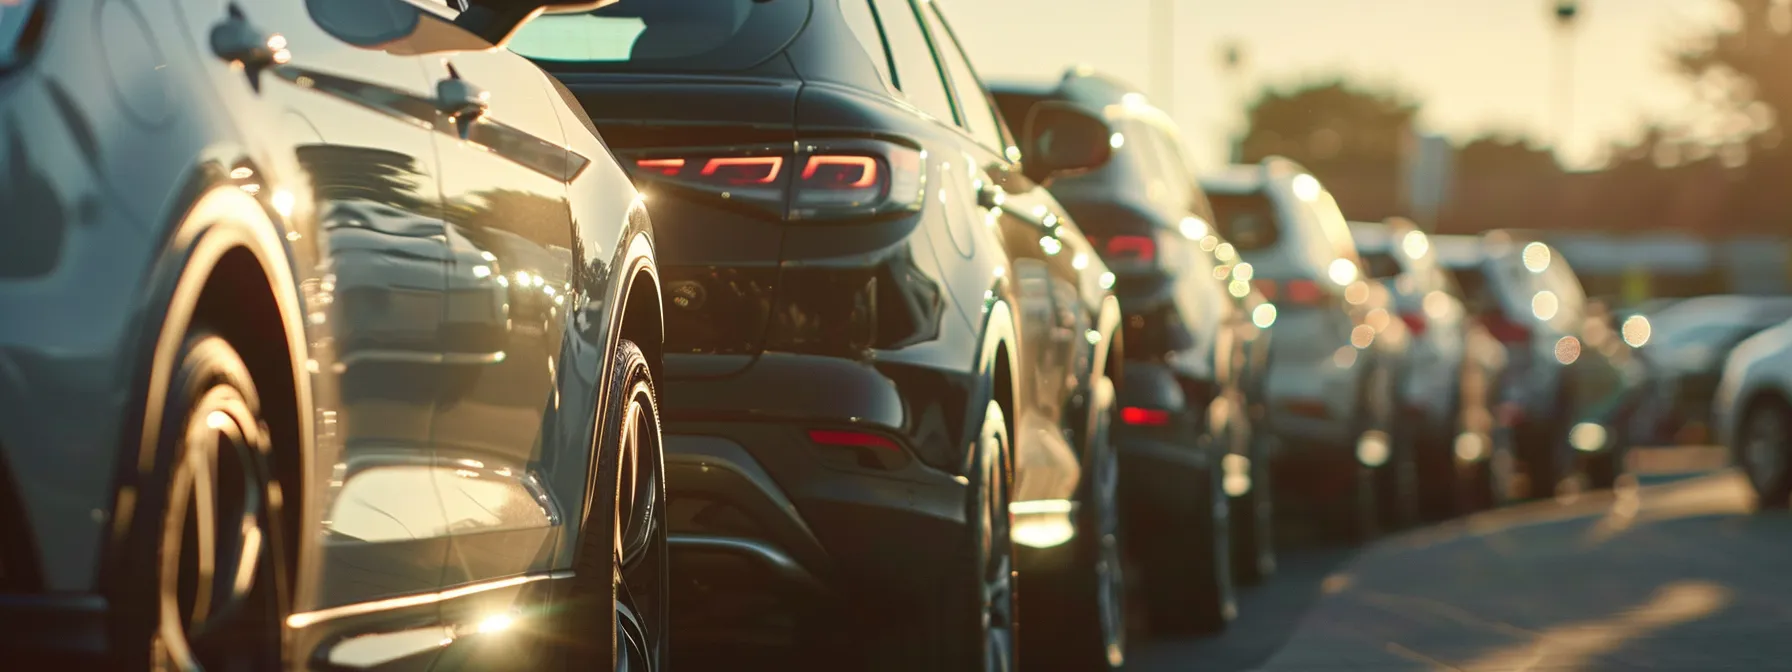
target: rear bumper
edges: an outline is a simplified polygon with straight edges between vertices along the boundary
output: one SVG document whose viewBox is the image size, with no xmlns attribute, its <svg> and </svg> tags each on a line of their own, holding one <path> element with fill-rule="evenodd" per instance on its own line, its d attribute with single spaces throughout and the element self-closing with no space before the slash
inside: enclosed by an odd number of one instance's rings
<svg viewBox="0 0 1792 672">
<path fill-rule="evenodd" d="M 74 669 L 91 669 L 102 663 L 107 652 L 107 602 L 99 596 L 84 594 L 0 594 L 0 660 L 6 660 L 9 669 L 50 669 L 54 666 L 70 666 Z"/>
<path fill-rule="evenodd" d="M 667 423 L 666 456 L 675 567 L 691 567 L 715 594 L 696 598 L 726 596 L 731 593 L 766 591 L 776 600 L 816 598 L 881 599 L 934 586 L 948 566 L 944 561 L 962 541 L 967 484 L 911 458 L 895 466 L 863 459 L 855 451 L 883 451 L 888 447 L 850 448 L 814 445 L 807 438 L 807 422 L 685 421 Z"/>
<path fill-rule="evenodd" d="M 1322 362 L 1296 363 L 1279 359 L 1272 365 L 1267 382 L 1266 418 L 1256 425 L 1259 431 L 1267 431 L 1277 438 L 1285 453 L 1352 451 L 1356 438 L 1353 431 L 1359 426 L 1354 415 L 1361 405 L 1358 399 L 1360 369 L 1373 365 L 1366 351 L 1350 361 L 1350 366 L 1341 366 L 1330 358 Z"/>
</svg>

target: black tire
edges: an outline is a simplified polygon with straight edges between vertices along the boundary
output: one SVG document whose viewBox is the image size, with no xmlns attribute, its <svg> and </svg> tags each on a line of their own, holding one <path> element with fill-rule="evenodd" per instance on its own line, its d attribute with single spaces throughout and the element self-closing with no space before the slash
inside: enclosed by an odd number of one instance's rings
<svg viewBox="0 0 1792 672">
<path fill-rule="evenodd" d="M 1205 469 L 1202 480 L 1189 489 L 1187 497 L 1155 513 L 1141 511 L 1127 523 L 1132 530 L 1154 532 L 1133 535 L 1145 580 L 1145 600 L 1152 630 L 1159 634 L 1176 635 L 1217 633 L 1225 629 L 1238 613 L 1231 564 L 1229 503 L 1223 490 L 1221 469 Z"/>
<path fill-rule="evenodd" d="M 889 619 L 876 619 L 859 633 L 860 646 L 849 647 L 865 656 L 860 667 L 881 672 L 909 672 L 919 670 L 937 670 L 941 672 L 993 672 L 1017 669 L 1017 621 L 1012 520 L 1009 511 L 1011 480 L 1007 469 L 1012 447 L 1005 411 L 993 400 L 988 405 L 974 446 L 973 472 L 966 475 L 972 484 L 966 504 L 966 520 L 979 522 L 966 526 L 966 538 L 958 548 L 948 551 L 955 560 L 935 592 L 917 596 L 918 603 Z"/>
<path fill-rule="evenodd" d="M 567 601 L 559 617 L 561 655 L 567 669 L 653 671 L 667 669 L 669 583 L 667 559 L 665 470 L 656 392 L 647 358 L 634 343 L 620 340 L 612 360 L 609 383 L 597 430 L 604 433 L 594 439 L 593 476 Z"/>
<path fill-rule="evenodd" d="M 1124 665 L 1127 640 L 1125 575 L 1118 495 L 1119 469 L 1116 451 L 1108 442 L 1110 417 L 1102 413 L 1091 430 L 1089 448 L 1098 458 L 1093 464 L 1077 522 L 1078 534 L 1068 548 L 1042 550 L 1043 561 L 1062 557 L 1065 561 L 1042 567 L 1027 563 L 1026 600 L 1022 604 L 1024 618 L 1031 624 L 1020 641 L 1027 670 L 1059 670 L 1077 672 L 1120 669 Z"/>
<path fill-rule="evenodd" d="M 1376 502 L 1378 487 L 1377 470 L 1353 462 L 1340 467 L 1340 473 L 1333 477 L 1344 481 L 1334 488 L 1339 494 L 1331 502 L 1319 502 L 1318 518 L 1322 536 L 1332 542 L 1353 545 L 1370 541 L 1380 534 L 1380 511 Z"/>
<path fill-rule="evenodd" d="M 1785 509 L 1792 505 L 1792 461 L 1792 408 L 1779 399 L 1767 398 L 1752 403 L 1746 411 L 1732 449 L 1735 460 L 1745 473 L 1756 496 L 1756 508 L 1762 510 Z"/>
<path fill-rule="evenodd" d="M 1391 457 L 1388 462 L 1375 469 L 1375 497 L 1378 507 L 1378 524 L 1384 530 L 1403 530 L 1418 519 L 1418 468 L 1415 456 L 1416 449 L 1411 439 L 1402 437 L 1397 434 L 1389 437 Z"/>
<path fill-rule="evenodd" d="M 1627 473 L 1626 464 L 1626 451 L 1622 445 L 1613 445 L 1586 458 L 1584 470 L 1590 489 L 1610 489 L 1616 486 L 1622 477 Z"/>
<path fill-rule="evenodd" d="M 1511 447 L 1506 443 L 1491 437 L 1482 437 L 1489 443 L 1487 456 L 1469 466 L 1467 476 L 1462 482 L 1460 508 L 1463 513 L 1471 513 L 1498 508 L 1510 503 L 1514 476 L 1518 467 Z"/>
<path fill-rule="evenodd" d="M 1467 497 L 1463 490 L 1475 487 L 1462 475 L 1463 468 L 1456 461 L 1453 440 L 1433 436 L 1427 438 L 1418 445 L 1415 457 L 1419 479 L 1418 516 L 1420 521 L 1439 521 L 1451 518 L 1465 511 L 1463 504 Z"/>
<path fill-rule="evenodd" d="M 255 379 L 237 351 L 225 339 L 202 330 L 189 334 L 174 362 L 160 414 L 153 475 L 140 492 L 125 544 L 124 564 L 115 576 L 113 613 L 119 666 L 129 669 L 276 669 L 282 665 L 283 621 L 291 606 L 286 550 L 288 514 Z M 209 568 L 199 559 L 209 555 Z"/>
<path fill-rule="evenodd" d="M 1243 495 L 1231 498 L 1230 505 L 1232 541 L 1231 545 L 1234 582 L 1239 585 L 1259 585 L 1275 574 L 1276 568 L 1274 492 L 1272 486 L 1269 452 L 1260 443 L 1269 439 L 1254 432 L 1250 439 L 1252 446 L 1248 460 L 1249 488 Z"/>
<path fill-rule="evenodd" d="M 1560 427 L 1560 420 L 1550 419 L 1525 426 L 1517 433 L 1518 441 L 1517 451 L 1521 468 L 1526 477 L 1527 484 L 1525 497 L 1533 500 L 1554 497 L 1564 485 L 1570 474 L 1567 451 L 1562 448 L 1566 438 L 1566 430 Z"/>
</svg>

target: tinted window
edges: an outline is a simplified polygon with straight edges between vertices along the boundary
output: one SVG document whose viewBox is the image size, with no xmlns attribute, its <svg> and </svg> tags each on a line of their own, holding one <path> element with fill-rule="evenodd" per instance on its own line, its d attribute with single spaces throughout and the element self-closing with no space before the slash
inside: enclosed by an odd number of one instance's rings
<svg viewBox="0 0 1792 672">
<path fill-rule="evenodd" d="M 1399 262 L 1392 254 L 1384 252 L 1371 252 L 1362 255 L 1362 260 L 1369 276 L 1372 279 L 1382 279 L 1396 277 L 1403 271 Z"/>
<path fill-rule="evenodd" d="M 1497 313 L 1500 309 L 1500 302 L 1490 293 L 1484 274 L 1480 268 L 1458 268 L 1450 271 L 1460 296 L 1469 312 L 1482 315 Z"/>
<path fill-rule="evenodd" d="M 808 0 L 780 0 L 776 2 L 756 2 L 752 0 L 626 0 L 588 13 L 542 16 L 524 25 L 507 45 L 512 51 L 543 62 L 576 64 L 587 69 L 732 71 L 748 68 L 779 52 L 802 28 L 809 14 Z"/>
<path fill-rule="evenodd" d="M 947 123 L 955 120 L 948 94 L 937 63 L 910 0 L 875 0 L 878 17 L 891 52 L 897 85 L 911 103 L 926 113 Z"/>
<path fill-rule="evenodd" d="M 893 80 L 887 51 L 875 16 L 870 6 L 870 0 L 840 0 L 840 7 L 848 25 L 865 49 L 868 55 L 885 83 L 893 86 Z"/>
<path fill-rule="evenodd" d="M 980 142 L 993 149 L 1001 150 L 1005 144 L 998 119 L 982 86 L 959 46 L 939 15 L 937 5 L 929 2 L 927 13 L 932 35 L 949 72 L 965 128 Z"/>
<path fill-rule="evenodd" d="M 1245 251 L 1264 249 L 1273 245 L 1279 238 L 1276 209 L 1265 193 L 1249 194 L 1209 194 L 1209 201 L 1214 213 L 1214 224 L 1219 233 L 1238 250 Z"/>
</svg>

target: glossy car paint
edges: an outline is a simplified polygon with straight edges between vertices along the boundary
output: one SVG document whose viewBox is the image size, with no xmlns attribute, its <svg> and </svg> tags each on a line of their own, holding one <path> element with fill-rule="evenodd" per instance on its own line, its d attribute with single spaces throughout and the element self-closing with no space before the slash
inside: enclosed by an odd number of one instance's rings
<svg viewBox="0 0 1792 672">
<path fill-rule="evenodd" d="M 1445 272 L 1437 266 L 1435 252 L 1428 243 L 1428 237 L 1409 224 L 1351 222 L 1351 232 L 1373 280 L 1377 280 L 1388 293 L 1391 305 L 1385 308 L 1391 318 L 1421 325 L 1415 334 L 1410 328 L 1410 345 L 1399 375 L 1402 403 L 1409 413 L 1416 414 L 1423 436 L 1428 439 L 1447 438 L 1454 431 L 1454 408 L 1458 401 L 1460 371 L 1463 366 L 1466 316 L 1460 300 L 1447 291 Z M 1392 275 L 1373 274 L 1378 263 L 1394 265 L 1380 270 L 1391 271 Z"/>
<path fill-rule="evenodd" d="M 803 29 L 773 54 L 727 71 L 629 71 L 627 67 L 541 61 L 585 103 L 609 142 L 624 157 L 674 156 L 695 147 L 752 147 L 808 153 L 875 140 L 910 148 L 924 156 L 919 209 L 857 220 L 804 221 L 640 177 L 664 243 L 658 251 L 668 299 L 666 416 L 672 476 L 674 507 L 699 495 L 747 512 L 751 525 L 694 524 L 679 531 L 695 546 L 705 538 L 743 535 L 771 548 L 758 557 L 780 556 L 831 586 L 891 595 L 921 589 L 938 573 L 939 553 L 962 535 L 967 450 L 989 398 L 1006 399 L 1016 445 L 1009 459 L 1017 511 L 1016 526 L 1061 545 L 1075 532 L 1066 504 L 1085 496 L 1085 467 L 1096 457 L 1087 441 L 1093 382 L 1105 372 L 1120 316 L 1108 273 L 1065 211 L 1010 158 L 1012 140 L 973 136 L 953 120 L 932 118 L 911 105 L 879 71 L 883 45 L 861 43 L 841 15 L 843 3 L 784 0 L 754 7 L 753 12 L 807 12 Z M 890 440 L 899 455 L 815 444 L 804 435 L 810 429 L 863 431 Z M 950 81 L 958 111 L 987 103 L 977 83 Z M 956 48 L 936 23 L 931 35 L 937 49 Z M 931 3 L 914 3 L 915 12 L 935 12 Z"/>
<path fill-rule="evenodd" d="M 336 661 L 345 637 L 363 636 L 355 656 L 423 661 L 477 637 L 479 618 L 547 604 L 549 579 L 567 574 L 583 514 L 598 397 L 614 343 L 626 335 L 657 355 L 660 326 L 650 227 L 637 192 L 577 109 L 534 66 L 455 27 L 446 5 L 400 0 L 195 0 L 165 7 L 127 0 L 52 2 L 39 52 L 21 68 L 0 75 L 7 226 L 0 228 L 0 372 L 0 460 L 8 474 L 4 612 L 10 624 L 36 619 L 91 628 L 42 645 L 75 649 L 103 648 L 107 589 L 129 493 L 156 478 L 136 447 L 145 403 L 155 403 L 150 374 L 168 366 L 164 321 L 192 313 L 208 275 L 245 297 L 265 286 L 273 310 L 244 352 L 283 367 L 262 380 L 265 395 L 289 374 L 299 415 L 279 447 L 299 491 L 286 492 L 297 521 L 290 657 Z M 284 42 L 278 61 L 254 68 L 219 57 L 214 30 L 235 23 Z M 473 121 L 438 113 L 438 82 L 458 77 L 488 91 L 491 108 Z M 622 318 L 629 293 L 649 294 L 648 311 Z"/>
<path fill-rule="evenodd" d="M 1361 429 L 1381 429 L 1394 400 L 1392 386 L 1375 382 L 1389 374 L 1379 354 L 1399 346 L 1379 337 L 1365 340 L 1354 338 L 1360 326 L 1374 331 L 1366 322 L 1373 309 L 1370 287 L 1360 279 L 1338 284 L 1327 277 L 1330 263 L 1358 265 L 1357 253 L 1347 237 L 1340 241 L 1323 240 L 1318 220 L 1334 216 L 1338 227 L 1345 226 L 1332 198 L 1319 187 L 1309 200 L 1296 193 L 1295 182 L 1310 178 L 1304 168 L 1284 159 L 1271 159 L 1260 165 L 1235 166 L 1201 177 L 1201 185 L 1213 198 L 1261 196 L 1268 199 L 1281 236 L 1266 249 L 1240 252 L 1242 260 L 1253 265 L 1255 283 L 1308 280 L 1318 284 L 1327 300 L 1322 305 L 1304 306 L 1291 303 L 1286 296 L 1267 296 L 1276 309 L 1276 328 L 1265 385 L 1266 407 L 1264 426 L 1277 437 L 1284 455 L 1322 457 L 1332 449 L 1355 450 Z M 1218 219 L 1229 216 L 1215 205 Z M 1224 233 L 1227 225 L 1220 221 L 1218 228 Z"/>
<path fill-rule="evenodd" d="M 1231 452 L 1252 461 L 1263 457 L 1252 450 L 1268 446 L 1253 442 L 1246 393 L 1267 356 L 1268 336 L 1250 320 L 1254 305 L 1231 293 L 1232 281 L 1250 271 L 1238 272 L 1236 255 L 1224 260 L 1215 255 L 1223 241 L 1208 224 L 1213 214 L 1181 154 L 1180 134 L 1167 116 L 1144 100 L 1143 94 L 1117 79 L 1073 69 L 1050 86 L 1011 81 L 992 84 L 992 92 L 1011 127 L 1022 122 L 1034 103 L 1049 100 L 1073 103 L 1100 115 L 1124 138 L 1110 163 L 1097 170 L 1052 182 L 1050 190 L 1097 244 L 1120 237 L 1150 238 L 1154 252 L 1148 262 L 1111 246 L 1103 252 L 1105 262 L 1116 271 L 1126 333 L 1141 334 L 1161 318 L 1165 330 L 1188 334 L 1188 339 L 1169 345 L 1164 338 L 1127 338 L 1127 372 L 1118 405 L 1169 411 L 1174 420 L 1163 427 L 1116 425 L 1115 441 L 1122 451 L 1149 457 L 1137 469 L 1174 465 L 1204 473 L 1219 470 L 1222 456 Z M 1248 468 L 1237 469 L 1230 495 L 1246 495 L 1251 482 Z"/>
</svg>

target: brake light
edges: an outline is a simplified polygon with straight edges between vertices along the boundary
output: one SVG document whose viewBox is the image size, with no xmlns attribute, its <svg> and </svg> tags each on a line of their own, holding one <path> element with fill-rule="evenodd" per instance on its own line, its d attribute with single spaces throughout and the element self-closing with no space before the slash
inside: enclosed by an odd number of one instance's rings
<svg viewBox="0 0 1792 672">
<path fill-rule="evenodd" d="M 869 447 L 900 451 L 900 447 L 891 440 L 880 435 L 862 432 L 834 430 L 810 430 L 808 434 L 811 441 L 820 445 L 844 447 Z"/>
<path fill-rule="evenodd" d="M 1312 305 L 1320 303 L 1324 297 L 1324 292 L 1320 287 L 1318 283 L 1312 280 L 1296 279 L 1285 283 L 1286 296 L 1285 303 L 1300 305 Z"/>
<path fill-rule="evenodd" d="M 679 158 L 670 158 L 668 159 L 643 159 L 636 162 L 637 167 L 643 170 L 656 172 L 668 176 L 676 176 L 683 168 L 686 160 Z"/>
<path fill-rule="evenodd" d="M 633 162 L 636 177 L 716 195 L 731 205 L 757 207 L 791 220 L 826 219 L 871 216 L 897 210 L 920 210 L 922 199 L 922 166 L 919 151 L 890 143 L 875 141 L 804 142 L 801 151 L 770 147 L 711 150 L 654 151 L 652 156 L 637 156 Z"/>
<path fill-rule="evenodd" d="M 1513 343 L 1526 342 L 1531 339 L 1531 332 L 1527 326 L 1517 323 L 1501 315 L 1493 315 L 1483 319 L 1483 324 L 1494 338 L 1503 343 Z"/>
<path fill-rule="evenodd" d="M 1121 414 L 1122 422 L 1129 425 L 1163 426 L 1169 424 L 1170 416 L 1168 410 L 1136 407 L 1124 407 Z"/>
<path fill-rule="evenodd" d="M 1127 235 L 1119 235 L 1108 239 L 1105 246 L 1109 262 L 1113 262 L 1125 260 L 1143 262 L 1152 262 L 1155 257 L 1155 240 L 1149 236 Z"/>
<path fill-rule="evenodd" d="M 1427 322 L 1425 318 L 1422 314 L 1414 313 L 1402 313 L 1400 317 L 1407 327 L 1410 333 L 1415 337 L 1423 334 L 1427 327 Z"/>
<path fill-rule="evenodd" d="M 760 185 L 771 184 L 777 180 L 782 168 L 783 158 L 775 156 L 769 157 L 748 157 L 710 158 L 700 172 L 701 176 L 718 180 L 734 185 Z"/>
</svg>

